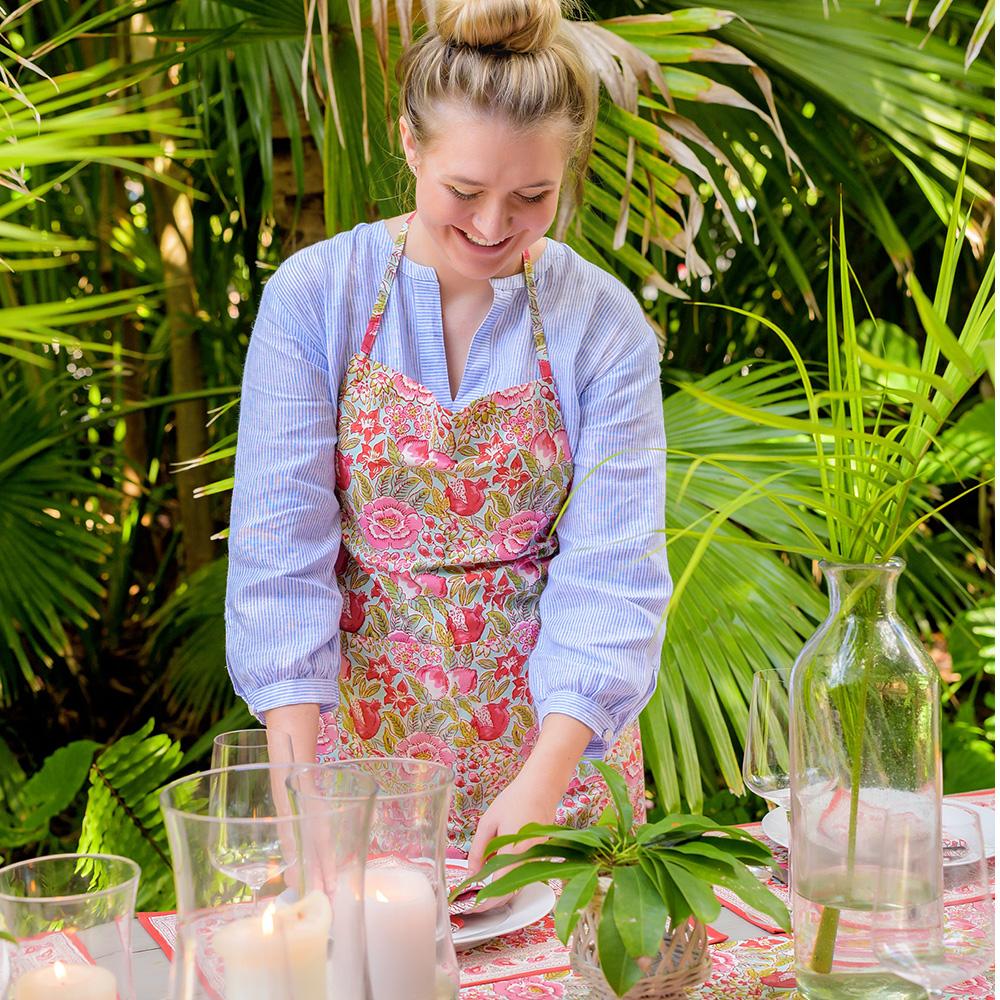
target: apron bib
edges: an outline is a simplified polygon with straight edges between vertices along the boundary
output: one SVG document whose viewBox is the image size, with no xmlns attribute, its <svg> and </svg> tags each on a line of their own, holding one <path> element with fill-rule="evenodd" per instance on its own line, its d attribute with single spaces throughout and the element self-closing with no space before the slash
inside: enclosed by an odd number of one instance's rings
<svg viewBox="0 0 1000 1000">
<path fill-rule="evenodd" d="M 570 490 L 573 466 L 545 344 L 530 256 L 524 252 L 524 273 L 539 370 L 536 380 L 490 393 L 453 412 L 438 404 L 428 388 L 370 357 L 404 246 L 411 215 L 396 238 L 360 350 L 349 362 L 339 399 L 336 489 L 342 516 L 342 541 L 335 572 L 343 598 L 339 710 L 321 715 L 317 752 L 320 760 L 377 756 L 424 757 L 453 767 L 456 786 L 447 828 L 453 852 L 467 852 L 482 813 L 516 775 L 533 748 L 539 730 L 528 686 L 528 661 L 540 633 L 539 600 L 558 541 L 551 528 Z M 580 827 L 595 823 L 610 799 L 604 782 L 587 760 L 582 760 L 557 812 L 556 822 Z M 630 725 L 605 758 L 626 776 L 638 823 L 644 816 L 643 764 L 637 723 Z"/>
</svg>

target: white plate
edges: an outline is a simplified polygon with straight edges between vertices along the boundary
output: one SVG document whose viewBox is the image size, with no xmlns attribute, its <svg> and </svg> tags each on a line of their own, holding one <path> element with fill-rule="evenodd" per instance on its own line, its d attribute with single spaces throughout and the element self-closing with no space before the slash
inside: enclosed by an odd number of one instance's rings
<svg viewBox="0 0 1000 1000">
<path fill-rule="evenodd" d="M 764 817 L 761 824 L 764 834 L 773 841 L 785 847 L 790 847 L 790 832 L 787 812 L 783 809 L 774 809 Z M 989 808 L 964 802 L 964 807 L 979 812 L 987 858 L 995 856 L 995 811 Z M 942 808 L 942 824 L 945 837 L 952 831 L 952 836 L 961 836 L 963 812 L 945 801 Z M 963 864 L 975 859 L 966 858 L 945 859 L 943 863 L 945 867 Z"/>
<path fill-rule="evenodd" d="M 545 883 L 533 883 L 517 891 L 506 904 L 482 913 L 464 914 L 459 918 L 464 922 L 461 928 L 452 930 L 453 943 L 457 950 L 465 950 L 502 935 L 524 928 L 546 916 L 554 907 L 556 900 L 553 890 Z M 447 863 L 449 867 L 465 864 L 449 858 Z"/>
</svg>

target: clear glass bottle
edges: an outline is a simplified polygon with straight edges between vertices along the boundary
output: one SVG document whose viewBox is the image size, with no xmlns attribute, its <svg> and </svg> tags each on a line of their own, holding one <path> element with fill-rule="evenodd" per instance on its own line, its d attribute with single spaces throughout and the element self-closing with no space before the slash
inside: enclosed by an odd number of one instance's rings
<svg viewBox="0 0 1000 1000">
<path fill-rule="evenodd" d="M 928 912 L 940 908 L 942 897 L 940 711 L 939 673 L 915 635 L 895 611 L 895 586 L 905 564 L 897 558 L 884 563 L 856 565 L 822 564 L 830 595 L 830 614 L 803 649 L 793 668 L 790 693 L 791 877 L 796 974 L 799 991 L 811 1000 L 908 1000 L 924 996 L 923 990 L 880 968 L 872 950 L 871 933 L 874 896 L 882 864 L 899 864 L 899 858 L 884 857 L 881 849 L 889 817 L 904 814 L 925 825 L 928 848 L 920 859 L 906 858 L 907 876 L 915 881 L 908 898 L 923 900 Z M 913 908 L 913 920 L 923 922 L 919 907 Z"/>
</svg>

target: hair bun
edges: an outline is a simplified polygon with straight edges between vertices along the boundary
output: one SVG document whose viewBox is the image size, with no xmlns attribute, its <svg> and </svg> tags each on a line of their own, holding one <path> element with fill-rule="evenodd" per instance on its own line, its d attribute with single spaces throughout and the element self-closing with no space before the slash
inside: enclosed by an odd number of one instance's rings
<svg viewBox="0 0 1000 1000">
<path fill-rule="evenodd" d="M 496 48 L 518 53 L 527 53 L 549 47 L 559 31 L 563 14 L 560 0 L 437 0 L 435 12 L 435 29 L 442 41 L 455 45 L 477 48 Z"/>
</svg>

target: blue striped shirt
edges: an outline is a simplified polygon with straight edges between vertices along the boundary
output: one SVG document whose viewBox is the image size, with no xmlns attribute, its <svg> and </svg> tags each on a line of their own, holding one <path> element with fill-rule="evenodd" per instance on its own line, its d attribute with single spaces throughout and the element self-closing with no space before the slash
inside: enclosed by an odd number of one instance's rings
<svg viewBox="0 0 1000 1000">
<path fill-rule="evenodd" d="M 540 603 L 541 631 L 527 669 L 539 723 L 551 712 L 570 715 L 595 732 L 585 755 L 599 758 L 654 692 L 671 583 L 664 544 L 665 444 L 656 340 L 638 304 L 623 284 L 561 243 L 549 239 L 535 264 L 539 301 L 551 364 L 574 462 L 574 491 L 558 526 L 559 553 L 553 558 Z M 266 283 L 244 371 L 231 519 L 226 614 L 228 667 L 235 689 L 255 714 L 287 704 L 318 703 L 326 710 L 338 701 L 340 595 L 333 570 L 340 543 L 338 502 L 334 492 L 338 395 L 348 360 L 358 350 L 393 241 L 380 221 L 362 225 L 300 251 L 283 263 Z M 424 384 L 444 407 L 459 409 L 482 395 L 539 377 L 523 274 L 491 279 L 495 301 L 472 341 L 457 398 L 452 399 L 444 349 L 439 288 L 435 269 L 403 258 L 371 356 Z"/>
</svg>

